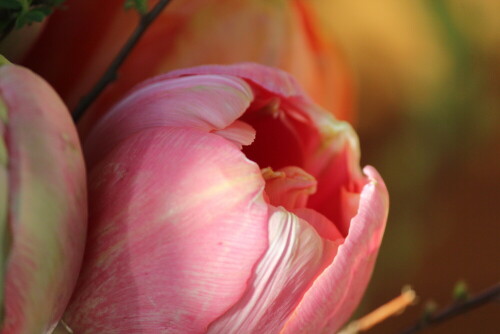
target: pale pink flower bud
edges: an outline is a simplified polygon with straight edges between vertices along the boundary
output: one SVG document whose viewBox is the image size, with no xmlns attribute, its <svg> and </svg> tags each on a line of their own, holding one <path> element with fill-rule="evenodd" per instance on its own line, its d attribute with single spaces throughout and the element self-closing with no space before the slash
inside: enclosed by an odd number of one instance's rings
<svg viewBox="0 0 500 334">
<path fill-rule="evenodd" d="M 84 249 L 87 221 L 86 177 L 83 157 L 76 131 L 68 110 L 50 86 L 31 71 L 12 64 L 0 65 L 0 265 L 0 277 L 2 314 L 0 328 L 1 334 L 36 333 L 50 333 L 61 317 L 69 300 L 78 276 Z"/>
</svg>

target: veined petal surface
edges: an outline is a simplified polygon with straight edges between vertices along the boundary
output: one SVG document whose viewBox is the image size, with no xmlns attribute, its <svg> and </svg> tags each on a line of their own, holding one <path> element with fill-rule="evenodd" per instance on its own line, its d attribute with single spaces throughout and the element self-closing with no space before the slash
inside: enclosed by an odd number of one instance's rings
<svg viewBox="0 0 500 334">
<path fill-rule="evenodd" d="M 70 327 L 77 333 L 157 333 L 163 331 L 170 333 L 203 333 L 209 324 L 226 312 L 243 296 L 255 265 L 268 247 L 268 209 L 262 195 L 264 184 L 258 166 L 246 158 L 237 147 L 223 137 L 198 129 L 157 127 L 139 131 L 110 152 L 91 172 L 89 184 L 92 211 L 90 217 L 89 245 L 79 283 L 65 318 Z"/>
<path fill-rule="evenodd" d="M 216 75 L 201 75 L 168 80 L 159 80 L 149 85 L 140 85 L 112 109 L 106 115 L 92 130 L 85 142 L 85 149 L 88 166 L 91 166 L 117 144 L 132 134 L 151 127 L 175 127 L 196 128 L 207 132 L 224 129 L 232 124 L 245 112 L 253 98 L 253 93 L 250 87 L 245 81 L 235 77 Z"/>
<path fill-rule="evenodd" d="M 265 254 L 258 263 L 245 295 L 227 312 L 223 316 L 212 323 L 207 333 L 240 333 L 244 334 L 259 333 L 278 333 L 306 290 L 310 287 L 312 280 L 334 259 L 338 244 L 322 238 L 310 224 L 282 208 L 270 207 L 270 211 L 268 227 L 269 231 L 269 246 Z"/>
</svg>

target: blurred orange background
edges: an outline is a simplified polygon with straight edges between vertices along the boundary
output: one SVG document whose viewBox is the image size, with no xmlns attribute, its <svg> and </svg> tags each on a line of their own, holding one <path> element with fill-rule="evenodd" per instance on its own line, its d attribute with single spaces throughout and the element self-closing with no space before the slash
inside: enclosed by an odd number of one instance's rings
<svg viewBox="0 0 500 334">
<path fill-rule="evenodd" d="M 398 295 L 403 286 L 409 284 L 416 290 L 420 302 L 398 317 L 391 318 L 373 329 L 369 333 L 398 333 L 420 317 L 425 302 L 432 299 L 442 308 L 452 302 L 452 291 L 456 281 L 465 280 L 471 293 L 478 292 L 498 282 L 500 278 L 500 229 L 498 209 L 500 202 L 500 0 L 430 0 L 412 1 L 390 0 L 367 1 L 345 0 L 313 0 L 319 7 L 318 14 L 326 23 L 352 68 L 357 89 L 358 117 L 357 130 L 361 140 L 362 163 L 376 166 L 386 181 L 391 197 L 389 221 L 373 279 L 357 316 L 361 316 Z M 500 309 L 497 303 L 488 305 L 425 331 L 425 333 L 471 333 L 500 334 L 498 319 Z"/>
</svg>

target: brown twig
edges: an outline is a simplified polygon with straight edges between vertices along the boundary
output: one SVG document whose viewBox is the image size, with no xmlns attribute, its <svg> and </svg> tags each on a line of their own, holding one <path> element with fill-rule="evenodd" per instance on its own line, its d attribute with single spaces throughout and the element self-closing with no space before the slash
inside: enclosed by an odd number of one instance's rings
<svg viewBox="0 0 500 334">
<path fill-rule="evenodd" d="M 172 0 L 159 0 L 159 2 L 147 13 L 141 16 L 140 20 L 136 28 L 123 47 L 109 66 L 106 71 L 94 86 L 89 93 L 82 98 L 74 110 L 72 115 L 75 122 L 76 122 L 80 119 L 91 104 L 93 103 L 106 87 L 107 85 L 116 79 L 118 70 L 136 44 L 150 25 L 162 11 Z"/>
<path fill-rule="evenodd" d="M 459 315 L 477 308 L 495 300 L 498 301 L 500 297 L 500 283 L 497 284 L 480 293 L 475 296 L 469 298 L 465 301 L 452 304 L 442 311 L 434 315 L 429 315 L 418 321 L 412 326 L 401 332 L 400 334 L 410 334 L 418 332 L 426 328 L 442 323 Z"/>
<path fill-rule="evenodd" d="M 360 332 L 368 330 L 377 324 L 392 316 L 402 313 L 406 308 L 414 303 L 417 297 L 415 291 L 408 287 L 405 287 L 402 292 L 401 295 L 395 298 L 359 319 L 352 322 L 344 329 L 337 334 L 356 334 Z"/>
</svg>

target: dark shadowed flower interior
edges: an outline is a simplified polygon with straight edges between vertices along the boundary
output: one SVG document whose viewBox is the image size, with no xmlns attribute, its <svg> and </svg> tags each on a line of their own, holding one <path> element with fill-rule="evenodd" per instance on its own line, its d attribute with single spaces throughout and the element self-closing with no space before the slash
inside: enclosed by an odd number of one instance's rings
<svg viewBox="0 0 500 334">
<path fill-rule="evenodd" d="M 242 150 L 247 158 L 257 163 L 261 169 L 270 169 L 278 172 L 273 178 L 286 177 L 279 171 L 286 167 L 299 167 L 305 175 L 296 176 L 294 179 L 311 177 L 315 182 L 314 188 L 302 189 L 308 192 L 306 199 L 300 205 L 314 210 L 323 215 L 335 225 L 344 237 L 347 235 L 350 220 L 357 212 L 360 192 L 366 181 L 358 171 L 358 163 L 351 153 L 352 147 L 345 145 L 332 154 L 326 147 L 324 152 L 320 152 L 322 146 L 328 145 L 328 138 L 324 138 L 314 121 L 305 111 L 299 109 L 289 102 L 258 87 L 253 86 L 255 98 L 240 120 L 248 124 L 256 130 L 255 139 L 249 146 L 243 146 Z M 327 168 L 318 169 L 307 163 L 316 155 L 325 154 Z M 272 204 L 285 206 L 283 202 L 270 200 Z M 299 207 L 286 207 L 291 210 Z"/>
</svg>

